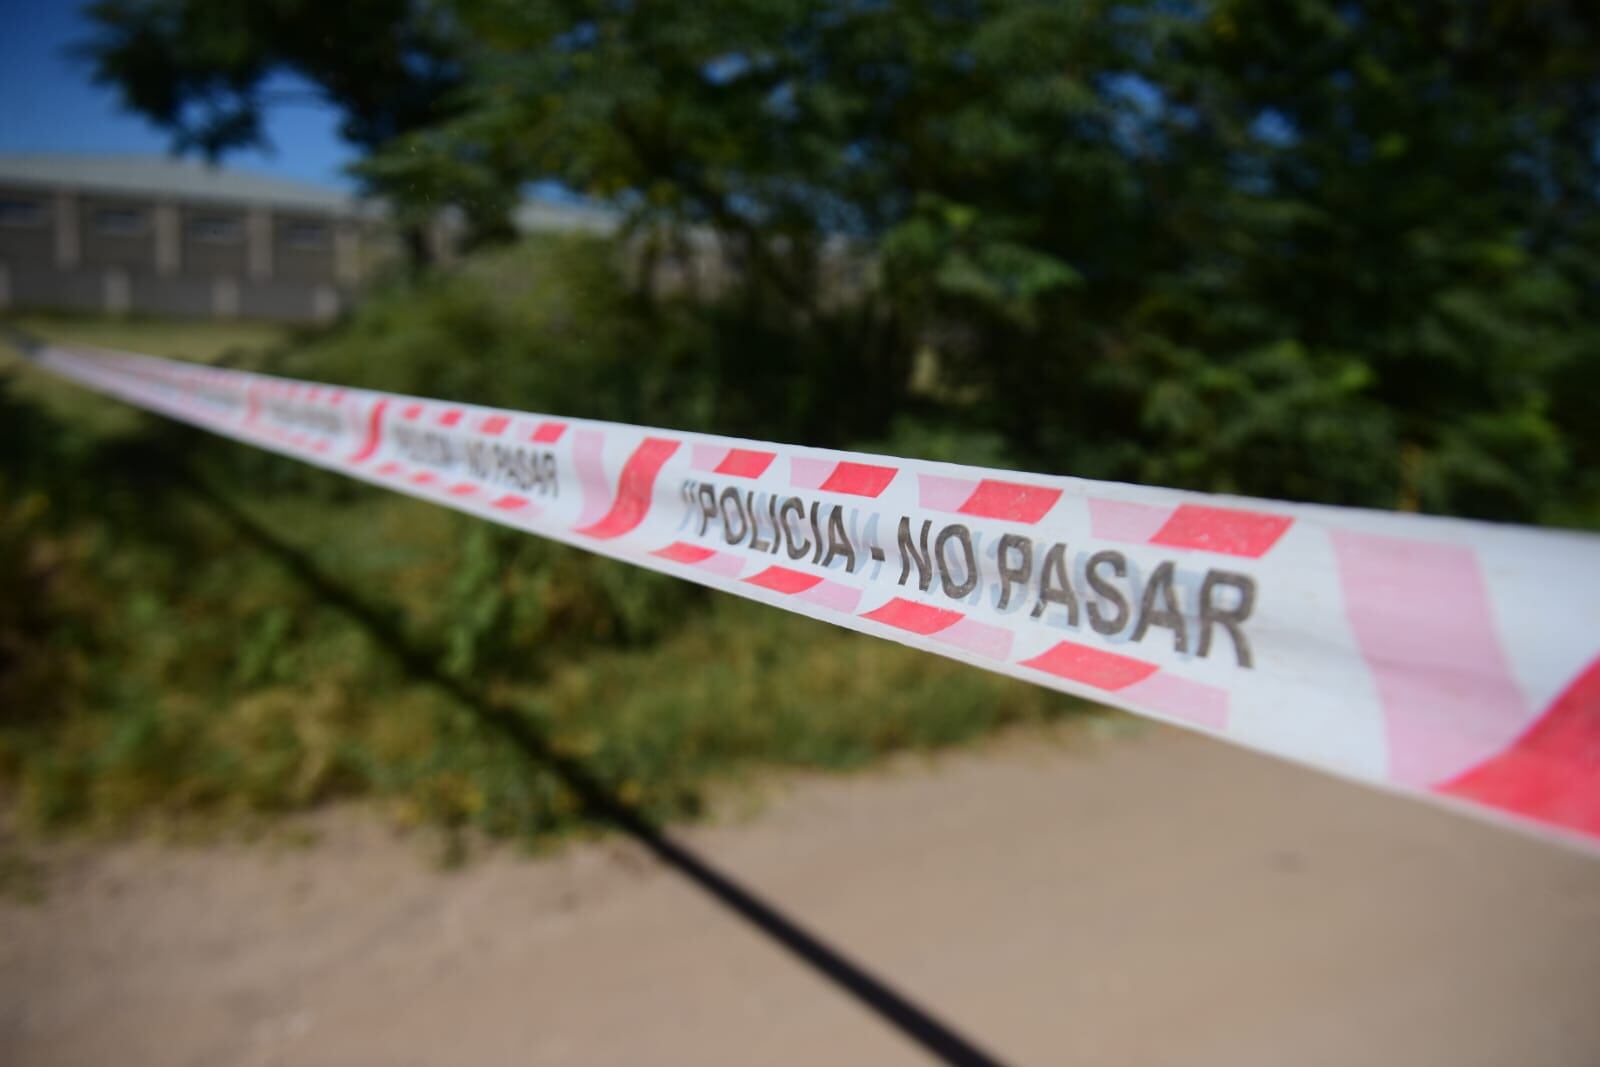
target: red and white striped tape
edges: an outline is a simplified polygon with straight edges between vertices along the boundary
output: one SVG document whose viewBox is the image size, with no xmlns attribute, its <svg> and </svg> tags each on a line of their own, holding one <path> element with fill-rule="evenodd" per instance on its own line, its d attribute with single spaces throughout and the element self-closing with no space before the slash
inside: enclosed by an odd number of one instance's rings
<svg viewBox="0 0 1600 1067">
<path fill-rule="evenodd" d="M 507 411 L 316 384 L 125 354 L 47 347 L 35 354 L 41 365 L 76 381 L 186 422 L 402 492 L 758 601 L 1215 735 L 1355 779 L 1488 812 L 1600 849 L 1600 537 L 1482 523 L 1254 500 L 856 454 Z"/>
</svg>

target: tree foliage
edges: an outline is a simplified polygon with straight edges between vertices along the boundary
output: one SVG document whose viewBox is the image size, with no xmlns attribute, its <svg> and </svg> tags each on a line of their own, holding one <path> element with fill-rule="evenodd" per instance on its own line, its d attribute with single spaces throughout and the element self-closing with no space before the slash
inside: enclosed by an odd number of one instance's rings
<svg viewBox="0 0 1600 1067">
<path fill-rule="evenodd" d="M 1212 3 L 998 0 L 935 4 L 727 0 L 691 5 L 462 0 L 458 15 L 485 49 L 460 135 L 500 146 L 527 175 L 557 179 L 660 224 L 713 229 L 747 271 L 747 288 L 780 308 L 785 329 L 822 329 L 856 345 L 845 378 L 896 392 L 871 418 L 922 410 L 908 350 L 932 342 L 943 402 L 934 416 L 1002 434 L 1020 457 L 1079 472 L 1228 490 L 1528 518 L 1587 485 L 1594 456 L 1600 165 L 1600 21 L 1579 3 L 1220 0 Z M 854 248 L 877 266 L 852 307 L 853 333 L 822 308 L 830 248 Z"/>
<path fill-rule="evenodd" d="M 387 186 L 485 204 L 518 182 L 552 181 L 624 211 L 634 229 L 671 251 L 715 242 L 738 282 L 694 309 L 701 374 L 713 375 L 729 428 L 762 411 L 767 425 L 820 442 L 1001 441 L 1005 459 L 1075 473 L 1258 494 L 1500 517 L 1570 519 L 1595 506 L 1600 455 L 1600 322 L 1600 13 L 1576 0 L 938 0 L 711 0 L 689 5 L 579 0 L 441 0 L 440 6 L 371 0 L 325 16 L 351 27 L 378 9 L 395 25 L 437 26 L 451 43 L 448 85 L 408 82 L 453 107 L 390 123 L 363 171 Z M 213 11 L 181 0 L 106 0 L 101 17 L 122 9 Z M 231 35 L 170 30 L 161 40 L 229 41 Z M 205 78 L 236 69 L 206 51 Z M 312 10 L 298 0 L 275 0 L 263 11 Z M 145 109 L 175 115 L 159 93 Z"/>
<path fill-rule="evenodd" d="M 95 0 L 87 10 L 95 31 L 77 49 L 91 64 L 95 81 L 117 88 L 126 106 L 172 133 L 174 149 L 216 160 L 237 149 L 269 145 L 262 118 L 272 105 L 309 97 L 339 111 L 341 136 L 367 156 L 403 135 L 443 122 L 459 113 L 469 43 L 447 10 L 425 0 L 344 0 L 338 3 L 286 0 L 219 3 L 208 0 Z M 506 237 L 513 189 L 503 171 L 495 184 L 455 198 L 480 233 Z M 420 187 L 388 183 L 375 172 L 368 183 L 390 200 L 413 230 L 447 203 L 439 182 Z"/>
</svg>

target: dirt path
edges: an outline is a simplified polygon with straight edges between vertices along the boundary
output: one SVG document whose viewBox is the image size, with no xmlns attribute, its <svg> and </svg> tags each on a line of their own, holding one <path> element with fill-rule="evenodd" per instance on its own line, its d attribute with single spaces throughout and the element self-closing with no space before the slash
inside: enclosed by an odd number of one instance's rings
<svg viewBox="0 0 1600 1067">
<path fill-rule="evenodd" d="M 694 829 L 683 836 L 714 864 L 1003 1062 L 1017 1064 L 1339 1065 L 1384 1063 L 1490 1067 L 1600 1064 L 1600 861 L 1170 731 L 1067 747 L 1010 739 L 986 750 L 854 779 L 798 782 L 754 821 Z M 135 845 L 76 859 L 59 871 L 45 906 L 0 905 L 0 1063 L 16 1065 L 359 1065 L 915 1064 L 930 1058 L 858 1002 L 634 846 L 604 841 L 534 862 L 497 854 L 452 875 L 428 870 L 413 843 L 393 839 L 367 815 L 330 816 L 322 845 L 277 856 L 258 848 L 181 852 Z"/>
</svg>

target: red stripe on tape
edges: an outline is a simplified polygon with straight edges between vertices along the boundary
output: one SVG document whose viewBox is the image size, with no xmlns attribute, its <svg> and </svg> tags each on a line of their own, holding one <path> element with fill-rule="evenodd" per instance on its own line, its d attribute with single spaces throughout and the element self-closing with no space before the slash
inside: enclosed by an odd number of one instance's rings
<svg viewBox="0 0 1600 1067">
<path fill-rule="evenodd" d="M 1264 513 L 1199 505 L 1186 504 L 1178 507 L 1151 539 L 1151 543 L 1173 547 L 1195 549 L 1258 559 L 1272 547 L 1293 522 L 1292 518 Z"/>
<path fill-rule="evenodd" d="M 433 484 L 437 479 L 435 473 L 424 471 L 411 476 L 411 480 L 414 484 L 423 485 Z"/>
<path fill-rule="evenodd" d="M 406 407 L 402 412 L 402 418 L 409 420 L 417 420 L 422 416 L 424 408 L 422 404 L 418 403 L 414 403 Z"/>
<path fill-rule="evenodd" d="M 1062 494 L 1061 489 L 1038 487 L 992 479 L 982 479 L 972 494 L 959 509 L 959 513 L 980 517 L 1011 520 L 1027 523 L 1036 523 L 1054 506 Z"/>
<path fill-rule="evenodd" d="M 452 495 L 463 496 L 469 495 L 477 491 L 477 487 L 470 483 L 463 482 L 454 485 L 448 490 Z"/>
<path fill-rule="evenodd" d="M 728 453 L 716 467 L 713 473 L 753 478 L 760 477 L 776 458 L 776 453 L 745 449 L 733 448 Z"/>
<path fill-rule="evenodd" d="M 484 418 L 478 427 L 478 431 L 486 435 L 493 436 L 501 434 L 510 422 L 509 416 L 501 415 L 492 415 Z"/>
<path fill-rule="evenodd" d="M 871 497 L 876 497 L 884 490 L 897 474 L 898 469 L 855 462 L 844 461 L 837 464 L 833 471 L 819 488 L 826 491 Z"/>
<path fill-rule="evenodd" d="M 599 521 L 575 531 L 598 539 L 610 539 L 626 533 L 638 526 L 648 512 L 654 481 L 661 467 L 676 450 L 679 443 L 668 439 L 646 438 L 635 450 L 625 464 L 619 479 L 618 492 L 610 510 Z"/>
<path fill-rule="evenodd" d="M 1600 659 L 1596 659 L 1579 675 L 1525 734 L 1499 755 L 1437 788 L 1440 793 L 1470 800 L 1550 824 L 1600 835 Z"/>
<path fill-rule="evenodd" d="M 1158 669 L 1155 665 L 1130 657 L 1063 640 L 1032 659 L 1022 661 L 1022 665 L 1107 691 L 1118 690 L 1151 676 Z"/>
<path fill-rule="evenodd" d="M 437 419 L 437 424 L 446 427 L 454 427 L 463 419 L 463 412 L 459 409 L 449 409 L 439 415 Z"/>
<path fill-rule="evenodd" d="M 493 501 L 491 506 L 504 510 L 515 510 L 527 506 L 529 502 L 527 498 L 512 494 L 508 494 Z"/>
<path fill-rule="evenodd" d="M 530 441 L 542 443 L 553 443 L 559 440 L 567 428 L 566 423 L 547 421 L 540 424 L 530 436 Z"/>
<path fill-rule="evenodd" d="M 746 582 L 781 593 L 790 594 L 802 592 L 812 588 L 823 581 L 821 577 L 774 565 L 757 574 L 744 579 Z"/>
<path fill-rule="evenodd" d="M 863 617 L 905 630 L 925 635 L 936 633 L 949 627 L 962 620 L 964 616 L 959 612 L 921 604 L 897 597 L 873 611 L 864 613 Z"/>
<path fill-rule="evenodd" d="M 380 445 L 382 430 L 382 417 L 388 403 L 388 399 L 382 399 L 375 404 L 369 415 L 367 433 L 366 437 L 360 449 L 349 458 L 348 462 L 355 463 L 363 461 L 371 456 Z"/>
<path fill-rule="evenodd" d="M 714 550 L 683 542 L 676 542 L 652 552 L 652 555 L 676 562 L 687 564 L 695 564 L 703 561 L 715 555 Z"/>
</svg>

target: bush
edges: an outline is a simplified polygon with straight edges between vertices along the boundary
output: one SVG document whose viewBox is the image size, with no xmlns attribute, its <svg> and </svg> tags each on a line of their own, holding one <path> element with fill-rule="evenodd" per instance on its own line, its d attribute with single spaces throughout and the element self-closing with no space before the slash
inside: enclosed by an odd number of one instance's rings
<svg viewBox="0 0 1600 1067">
<path fill-rule="evenodd" d="M 128 418 L 121 406 L 21 369 L 0 394 L 0 434 L 15 434 L 0 532 L 0 779 L 26 824 L 37 829 L 175 827 L 248 824 L 343 797 L 376 797 L 403 823 L 533 837 L 570 832 L 589 820 L 570 784 L 507 739 L 492 714 L 508 714 L 589 769 L 620 798 L 659 818 L 694 815 L 710 785 L 767 766 L 855 767 L 886 751 L 954 744 L 1005 723 L 1057 717 L 1075 705 L 1061 696 L 770 610 L 421 503 L 148 416 Z M 613 367 L 587 391 L 590 414 L 641 418 L 633 385 L 666 359 L 632 338 L 652 314 L 599 269 L 601 249 L 581 244 L 517 249 L 379 296 L 344 327 L 301 346 L 229 358 L 316 379 L 463 397 L 570 412 L 579 403 L 566 365 Z M 579 361 L 558 354 L 570 298 L 603 323 Z M 476 706 L 463 705 L 430 681 L 435 675 L 467 680 Z M 533 264 L 564 280 L 562 292 L 521 288 Z"/>
</svg>

